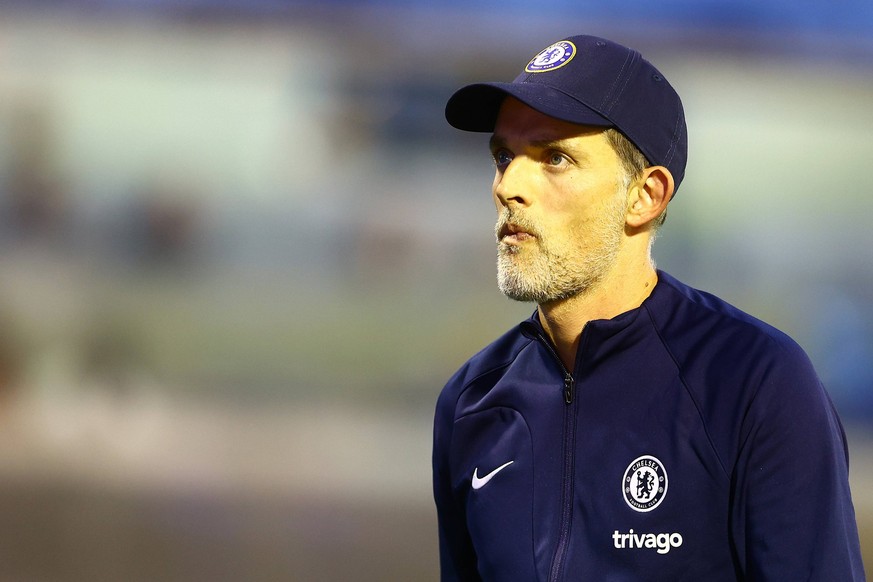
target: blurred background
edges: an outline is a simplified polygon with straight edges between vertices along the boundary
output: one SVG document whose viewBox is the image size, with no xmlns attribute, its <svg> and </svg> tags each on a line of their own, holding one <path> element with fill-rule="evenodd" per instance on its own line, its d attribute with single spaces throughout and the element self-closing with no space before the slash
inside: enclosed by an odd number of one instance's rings
<svg viewBox="0 0 873 582">
<path fill-rule="evenodd" d="M 718 294 L 794 336 L 808 350 L 843 416 L 851 440 L 853 489 L 866 560 L 873 565 L 873 229 L 869 174 L 873 156 L 873 8 L 869 1 L 714 0 L 501 2 L 205 0 L 6 0 L 0 11 L 0 581 L 437 580 L 437 546 L 430 486 L 430 439 L 433 404 L 444 382 L 467 358 L 533 310 L 504 298 L 496 289 L 488 137 L 451 131 L 441 114 L 446 98 L 462 83 L 512 79 L 527 60 L 556 39 L 584 31 L 638 48 L 664 72 L 684 99 L 690 132 L 689 170 L 655 251 L 659 266 L 692 285 Z"/>
</svg>

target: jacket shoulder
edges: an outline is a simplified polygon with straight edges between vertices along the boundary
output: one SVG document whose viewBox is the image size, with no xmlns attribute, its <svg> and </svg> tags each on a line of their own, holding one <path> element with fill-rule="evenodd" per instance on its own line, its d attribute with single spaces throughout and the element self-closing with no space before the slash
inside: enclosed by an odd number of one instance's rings
<svg viewBox="0 0 873 582">
<path fill-rule="evenodd" d="M 518 355 L 532 340 L 524 335 L 520 324 L 515 326 L 473 356 L 453 374 L 442 390 L 437 404 L 438 408 L 448 405 L 453 409 L 455 404 L 462 393 L 471 386 L 481 383 L 493 383 L 514 360 Z"/>
<path fill-rule="evenodd" d="M 789 362 L 794 366 L 800 365 L 805 374 L 812 370 L 805 352 L 791 337 L 769 324 L 741 310 L 716 296 L 690 287 L 665 274 L 660 272 L 662 288 L 657 299 L 649 308 L 649 314 L 662 341 L 680 369 L 689 372 L 704 365 L 711 372 L 719 369 L 730 376 L 768 362 Z"/>
<path fill-rule="evenodd" d="M 842 431 L 833 406 L 807 354 L 792 338 L 775 328 L 710 294 L 693 289 L 667 276 L 661 279 L 666 285 L 660 291 L 657 303 L 649 308 L 652 321 L 664 347 L 674 361 L 682 384 L 697 408 L 712 442 L 728 474 L 748 436 L 764 425 L 769 430 L 793 432 L 796 426 L 814 426 L 839 439 Z"/>
</svg>

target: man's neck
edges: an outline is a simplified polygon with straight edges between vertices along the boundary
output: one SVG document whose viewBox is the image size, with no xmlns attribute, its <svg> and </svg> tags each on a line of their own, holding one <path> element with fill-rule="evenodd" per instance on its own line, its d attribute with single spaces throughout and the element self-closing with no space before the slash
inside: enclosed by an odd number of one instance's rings
<svg viewBox="0 0 873 582">
<path fill-rule="evenodd" d="M 540 322 L 568 371 L 573 372 L 577 350 L 583 328 L 590 321 L 601 319 L 610 319 L 640 306 L 652 292 L 657 282 L 657 274 L 653 265 L 649 264 L 645 268 L 628 275 L 614 273 L 584 293 L 571 298 L 552 303 L 539 305 L 538 310 Z"/>
</svg>

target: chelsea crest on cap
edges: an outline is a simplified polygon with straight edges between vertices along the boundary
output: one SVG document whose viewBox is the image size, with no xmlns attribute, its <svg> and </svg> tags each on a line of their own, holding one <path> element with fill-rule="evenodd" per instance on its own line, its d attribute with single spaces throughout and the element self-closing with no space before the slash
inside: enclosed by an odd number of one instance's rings
<svg viewBox="0 0 873 582">
<path fill-rule="evenodd" d="M 532 73 L 542 72 L 554 69 L 565 65 L 576 55 L 576 48 L 574 44 L 567 40 L 553 44 L 542 51 L 531 60 L 525 68 L 525 71 Z"/>
<path fill-rule="evenodd" d="M 687 154 L 687 132 L 683 107 L 678 94 L 662 74 L 637 51 L 608 40 L 592 36 L 582 35 L 563 39 L 548 46 L 534 56 L 512 82 L 491 82 L 468 85 L 455 92 L 446 105 L 445 115 L 451 125 L 464 131 L 492 132 L 502 102 L 506 96 L 512 96 L 541 113 L 565 121 L 582 125 L 616 128 L 634 143 L 652 165 L 663 165 L 671 171 L 677 189 L 684 176 Z"/>
</svg>

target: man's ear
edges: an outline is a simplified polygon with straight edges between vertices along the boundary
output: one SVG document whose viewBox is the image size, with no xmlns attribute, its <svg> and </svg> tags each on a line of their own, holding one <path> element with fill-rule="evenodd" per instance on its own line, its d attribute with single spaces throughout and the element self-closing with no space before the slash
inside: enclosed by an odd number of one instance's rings
<svg viewBox="0 0 873 582">
<path fill-rule="evenodd" d="M 634 228 L 639 228 L 654 220 L 665 211 L 674 191 L 674 180 L 672 175 L 666 167 L 660 166 L 652 166 L 645 169 L 640 177 L 634 183 L 629 192 L 629 201 L 626 219 L 628 225 Z"/>
</svg>

